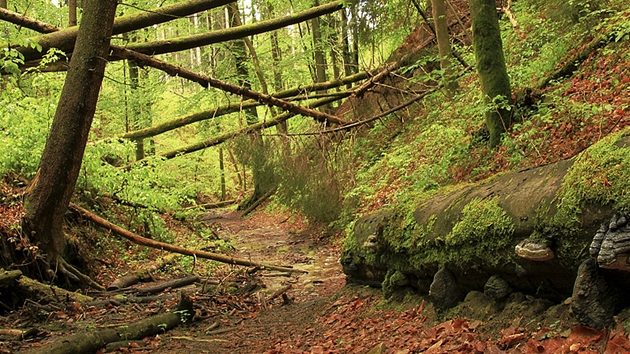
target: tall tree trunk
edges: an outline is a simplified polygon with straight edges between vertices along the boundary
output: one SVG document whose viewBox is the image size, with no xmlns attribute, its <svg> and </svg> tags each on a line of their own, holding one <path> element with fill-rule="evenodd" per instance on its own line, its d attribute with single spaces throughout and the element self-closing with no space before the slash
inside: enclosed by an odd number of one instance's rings
<svg viewBox="0 0 630 354">
<path fill-rule="evenodd" d="M 68 0 L 69 16 L 69 26 L 75 26 L 78 24 L 77 21 L 77 0 Z"/>
<path fill-rule="evenodd" d="M 26 213 L 23 219 L 23 230 L 45 255 L 50 267 L 55 270 L 63 254 L 66 244 L 62 229 L 64 217 L 77 181 L 105 69 L 110 42 L 113 22 L 118 0 L 84 0 L 84 14 L 62 92 L 36 175 L 27 191 L 24 202 Z"/>
<path fill-rule="evenodd" d="M 432 0 L 432 8 L 436 34 L 438 45 L 438 50 L 440 58 L 440 66 L 444 73 L 443 76 L 444 86 L 446 89 L 448 96 L 451 97 L 456 93 L 458 86 L 453 74 L 452 62 L 452 57 L 446 12 L 445 0 Z"/>
<path fill-rule="evenodd" d="M 267 183 L 263 183 L 263 166 L 267 163 L 264 160 L 264 153 L 261 152 L 263 148 L 262 143 L 262 138 L 257 132 L 251 135 L 253 155 L 260 156 L 252 158 L 252 171 L 254 190 L 250 197 L 239 205 L 239 210 L 244 210 L 268 192 L 271 187 Z M 239 80 L 239 85 L 242 87 L 251 88 L 251 84 L 249 80 L 249 71 L 247 67 L 246 45 L 244 39 L 234 40 L 232 52 L 236 60 L 236 69 Z M 239 27 L 240 20 L 238 8 L 235 3 L 227 7 L 230 20 L 230 27 Z M 253 125 L 258 123 L 259 119 L 256 107 L 251 107 L 243 110 L 245 114 L 247 125 Z"/>
<path fill-rule="evenodd" d="M 313 46 L 315 65 L 316 78 L 315 82 L 326 82 L 326 66 L 327 66 L 323 49 L 324 47 L 320 25 L 320 18 L 315 18 L 311 20 L 312 35 L 313 41 Z M 318 6 L 318 1 L 316 1 L 314 6 Z"/>
<path fill-rule="evenodd" d="M 353 73 L 359 73 L 359 32 L 358 9 L 358 4 L 353 4 L 350 9 L 351 9 L 351 13 L 352 17 L 350 22 L 350 26 L 352 33 L 352 42 L 351 65 Z"/>
<path fill-rule="evenodd" d="M 511 105 L 511 92 L 509 79 L 506 68 L 503 52 L 495 0 L 470 0 L 470 4 L 473 35 L 473 44 L 477 70 L 484 95 L 490 104 L 498 99 Z M 511 124 L 511 117 L 510 112 L 504 104 L 487 111 L 485 117 L 490 136 L 489 146 L 493 148 L 500 144 L 501 136 Z"/>
<path fill-rule="evenodd" d="M 221 197 L 221 201 L 227 200 L 226 199 L 226 182 L 225 175 L 224 158 L 223 147 L 219 147 L 219 161 L 220 175 Z"/>
<path fill-rule="evenodd" d="M 4 8 L 7 9 L 8 7 L 7 0 L 0 0 L 0 8 Z"/>
<path fill-rule="evenodd" d="M 348 19 L 346 13 L 346 9 L 341 9 L 341 40 L 342 54 L 344 73 L 346 77 L 352 75 L 352 62 L 350 52 L 349 40 Z M 346 85 L 347 89 L 350 89 L 353 85 L 350 83 Z"/>
</svg>

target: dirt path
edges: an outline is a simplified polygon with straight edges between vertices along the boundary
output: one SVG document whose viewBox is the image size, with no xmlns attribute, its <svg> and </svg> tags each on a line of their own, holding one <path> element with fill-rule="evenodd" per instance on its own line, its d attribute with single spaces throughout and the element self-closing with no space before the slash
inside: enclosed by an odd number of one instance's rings
<svg viewBox="0 0 630 354">
<path fill-rule="evenodd" d="M 214 222 L 220 234 L 229 235 L 236 251 L 234 255 L 238 257 L 277 264 L 291 265 L 295 268 L 309 272 L 306 274 L 293 274 L 287 277 L 271 271 L 260 272 L 260 279 L 263 288 L 253 295 L 259 299 L 267 299 L 278 290 L 290 285 L 292 287 L 286 293 L 290 303 L 285 304 L 281 296 L 269 302 L 263 301 L 259 310 L 255 312 L 241 311 L 232 311 L 172 330 L 162 336 L 158 353 L 262 353 L 273 348 L 275 344 L 288 339 L 313 327 L 319 315 L 334 302 L 335 297 L 346 283 L 339 262 L 340 246 L 332 246 L 325 240 L 319 240 L 307 232 L 295 230 L 285 218 L 259 214 L 247 219 L 240 219 L 235 211 L 226 213 L 206 215 L 206 220 Z M 215 322 L 220 324 L 218 328 L 207 331 Z"/>
</svg>

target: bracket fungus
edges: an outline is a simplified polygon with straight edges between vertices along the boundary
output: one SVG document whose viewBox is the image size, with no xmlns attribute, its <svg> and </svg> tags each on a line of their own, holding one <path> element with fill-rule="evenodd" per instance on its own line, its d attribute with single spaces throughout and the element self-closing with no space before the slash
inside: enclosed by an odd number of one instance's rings
<svg viewBox="0 0 630 354">
<path fill-rule="evenodd" d="M 550 260 L 554 258 L 554 254 L 550 247 L 548 242 L 537 239 L 529 238 L 524 240 L 515 247 L 515 251 L 518 256 L 522 258 L 534 261 L 546 261 Z"/>
<path fill-rule="evenodd" d="M 630 264 L 628 264 L 628 258 L 630 254 L 630 225 L 629 223 L 630 215 L 621 213 L 623 214 L 615 214 L 608 223 L 604 223 L 599 229 L 593 239 L 589 249 L 590 256 L 597 260 L 598 267 L 610 269 L 618 269 L 630 271 Z"/>
</svg>

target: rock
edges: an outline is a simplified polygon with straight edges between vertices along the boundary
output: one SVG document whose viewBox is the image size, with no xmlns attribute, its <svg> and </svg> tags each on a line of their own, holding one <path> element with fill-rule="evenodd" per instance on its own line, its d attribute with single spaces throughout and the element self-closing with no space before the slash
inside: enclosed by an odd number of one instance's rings
<svg viewBox="0 0 630 354">
<path fill-rule="evenodd" d="M 439 308 L 449 308 L 454 306 L 464 298 L 464 294 L 457 283 L 456 279 L 450 271 L 444 267 L 443 267 L 435 273 L 433 281 L 430 286 L 429 295 L 435 306 Z"/>
<path fill-rule="evenodd" d="M 549 242 L 537 239 L 529 238 L 524 240 L 515 247 L 515 251 L 518 256 L 525 259 L 536 261 L 545 261 L 550 260 L 554 258 L 554 253 L 549 246 Z"/>
<path fill-rule="evenodd" d="M 608 284 L 594 259 L 588 259 L 580 265 L 574 287 L 570 306 L 572 311 L 580 323 L 600 330 L 613 323 L 613 317 L 616 313 L 618 299 L 617 292 Z"/>
<path fill-rule="evenodd" d="M 512 293 L 512 289 L 507 281 L 497 275 L 492 275 L 488 280 L 484 286 L 484 294 L 497 301 L 505 299 L 508 295 Z"/>
<path fill-rule="evenodd" d="M 630 253 L 630 224 L 627 222 L 630 217 L 626 214 L 615 214 L 608 223 L 603 224 L 597 232 L 592 241 L 589 250 L 590 255 L 597 260 L 597 263 L 600 267 L 610 269 L 618 269 L 630 271 L 630 266 L 628 263 L 628 257 Z"/>
</svg>

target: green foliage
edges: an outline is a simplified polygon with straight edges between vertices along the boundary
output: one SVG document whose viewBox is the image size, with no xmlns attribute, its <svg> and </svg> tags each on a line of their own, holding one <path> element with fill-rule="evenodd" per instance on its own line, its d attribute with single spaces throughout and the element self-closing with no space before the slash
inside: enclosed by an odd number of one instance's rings
<svg viewBox="0 0 630 354">
<path fill-rule="evenodd" d="M 556 215 L 553 221 L 557 225 L 569 230 L 578 226 L 580 222 L 579 217 L 584 207 L 591 203 L 610 206 L 617 211 L 630 211 L 630 201 L 625 196 L 630 188 L 630 157 L 628 139 L 630 132 L 627 130 L 607 137 L 597 144 L 588 149 L 585 153 L 579 155 L 575 163 L 564 178 L 562 188 L 559 194 L 560 201 Z M 622 138 L 625 142 L 620 146 L 616 145 Z"/>
</svg>

